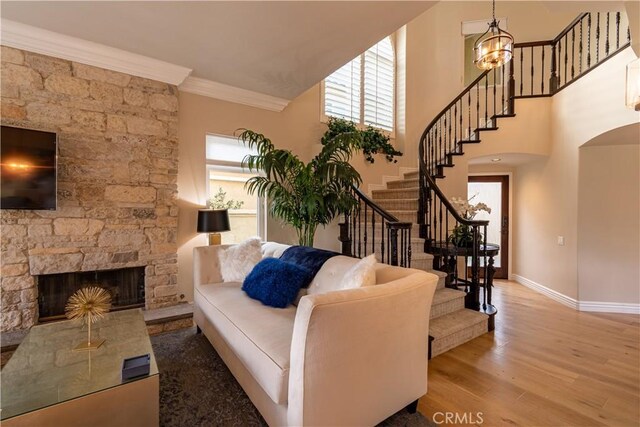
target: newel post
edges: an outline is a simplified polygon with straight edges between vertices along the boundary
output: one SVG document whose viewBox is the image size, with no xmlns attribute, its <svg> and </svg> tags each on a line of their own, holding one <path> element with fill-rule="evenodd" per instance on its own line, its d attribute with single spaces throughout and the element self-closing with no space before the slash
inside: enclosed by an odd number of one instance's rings
<svg viewBox="0 0 640 427">
<path fill-rule="evenodd" d="M 514 109 L 515 95 L 515 86 L 514 67 L 514 63 L 515 59 L 512 59 L 509 63 L 509 76 L 508 89 L 509 93 L 508 104 L 508 114 L 514 114 L 515 108 Z"/>
</svg>

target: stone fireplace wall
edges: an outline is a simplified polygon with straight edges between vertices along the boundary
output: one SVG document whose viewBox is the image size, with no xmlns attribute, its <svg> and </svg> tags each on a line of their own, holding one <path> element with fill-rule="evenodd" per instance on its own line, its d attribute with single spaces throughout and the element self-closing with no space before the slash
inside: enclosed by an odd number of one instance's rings
<svg viewBox="0 0 640 427">
<path fill-rule="evenodd" d="M 58 209 L 53 211 L 0 210 L 1 264 L 1 331 L 31 327 L 37 320 L 37 290 L 34 276 L 41 274 L 145 266 L 145 293 L 147 309 L 178 303 L 177 286 L 176 241 L 178 208 L 176 203 L 178 158 L 177 133 L 178 90 L 172 85 L 1 46 L 1 124 L 56 132 L 58 136 Z"/>
</svg>

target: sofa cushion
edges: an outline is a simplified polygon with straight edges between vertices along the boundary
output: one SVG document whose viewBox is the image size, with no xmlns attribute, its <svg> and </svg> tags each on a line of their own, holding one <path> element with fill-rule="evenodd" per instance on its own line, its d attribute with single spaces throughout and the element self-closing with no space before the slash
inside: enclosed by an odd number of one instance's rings
<svg viewBox="0 0 640 427">
<path fill-rule="evenodd" d="M 291 245 L 274 242 L 264 242 L 262 245 L 262 254 L 263 258 L 271 257 L 275 258 L 279 258 Z"/>
<path fill-rule="evenodd" d="M 207 303 L 198 303 L 199 307 L 243 364 L 272 400 L 278 404 L 286 404 L 288 396 L 288 385 L 291 342 L 296 311 L 296 307 L 292 306 L 282 309 L 277 309 L 263 305 L 258 301 L 248 298 L 242 290 L 239 282 L 196 286 L 196 291 Z"/>
<path fill-rule="evenodd" d="M 281 255 L 280 260 L 289 262 L 300 266 L 310 271 L 310 277 L 309 282 L 305 283 L 304 287 L 306 288 L 327 260 L 340 254 L 331 251 L 305 246 L 291 246 Z"/>
<path fill-rule="evenodd" d="M 221 274 L 224 281 L 229 282 L 242 281 L 251 271 L 256 264 L 262 260 L 261 242 L 259 238 L 250 238 L 236 245 L 229 246 L 225 249 L 218 252 Z"/>
<path fill-rule="evenodd" d="M 359 259 L 340 255 L 327 260 L 314 278 L 308 288 L 308 294 L 311 295 L 324 293 L 342 289 L 342 280 L 348 270 L 359 262 Z"/>
<path fill-rule="evenodd" d="M 359 261 L 346 272 L 341 282 L 341 289 L 353 289 L 368 286 L 372 286 L 376 284 L 376 267 L 377 261 L 374 254 L 372 254 Z"/>
<path fill-rule="evenodd" d="M 312 279 L 310 272 L 304 268 L 288 262 L 275 258 L 265 258 L 257 264 L 243 282 L 242 290 L 246 292 L 248 296 L 261 302 L 266 305 L 277 308 L 284 308 L 291 304 L 296 298 L 300 289 L 308 284 Z"/>
</svg>

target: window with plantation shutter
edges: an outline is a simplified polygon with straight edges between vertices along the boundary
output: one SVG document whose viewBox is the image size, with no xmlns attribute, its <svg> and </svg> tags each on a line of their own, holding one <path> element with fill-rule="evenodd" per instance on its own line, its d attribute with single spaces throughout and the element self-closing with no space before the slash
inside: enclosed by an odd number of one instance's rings
<svg viewBox="0 0 640 427">
<path fill-rule="evenodd" d="M 324 115 L 346 119 L 362 125 L 368 125 L 391 132 L 394 128 L 395 86 L 395 54 L 390 36 L 387 37 L 327 77 L 324 82 Z"/>
<path fill-rule="evenodd" d="M 388 36 L 364 53 L 364 77 L 363 104 L 364 108 L 363 119 L 364 124 L 390 131 L 393 129 L 394 121 L 394 76 L 395 72 L 394 53 L 391 41 Z"/>
<path fill-rule="evenodd" d="M 360 96 L 361 90 L 361 56 L 359 56 L 348 63 L 329 76 L 325 81 L 325 114 L 329 116 L 338 117 L 356 122 L 360 122 L 360 105 L 361 101 Z"/>
</svg>

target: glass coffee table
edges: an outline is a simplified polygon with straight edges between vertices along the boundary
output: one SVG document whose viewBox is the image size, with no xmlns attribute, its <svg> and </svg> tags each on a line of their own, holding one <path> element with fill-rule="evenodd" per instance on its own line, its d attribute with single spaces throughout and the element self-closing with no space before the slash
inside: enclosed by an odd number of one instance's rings
<svg viewBox="0 0 640 427">
<path fill-rule="evenodd" d="M 33 326 L 1 372 L 1 385 L 0 416 L 3 427 L 35 425 L 42 426 L 103 426 L 126 425 L 157 426 L 159 422 L 159 374 L 141 309 L 135 309 L 109 313 L 92 325 L 92 338 L 102 338 L 106 340 L 98 349 L 90 351 L 73 351 L 74 346 L 87 339 L 86 327 L 77 321 L 63 321 Z M 123 360 L 128 358 L 150 354 L 150 374 L 124 382 L 121 377 Z"/>
</svg>

